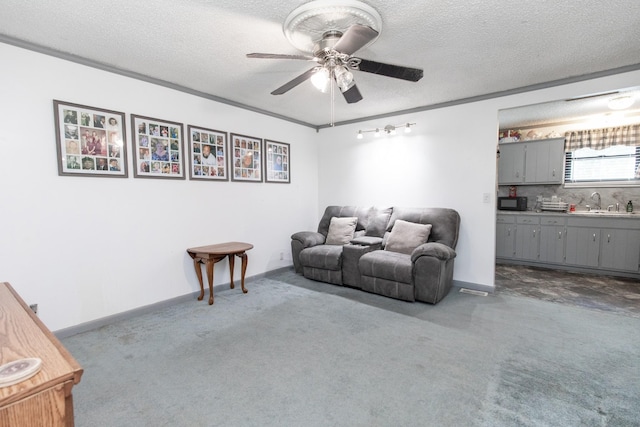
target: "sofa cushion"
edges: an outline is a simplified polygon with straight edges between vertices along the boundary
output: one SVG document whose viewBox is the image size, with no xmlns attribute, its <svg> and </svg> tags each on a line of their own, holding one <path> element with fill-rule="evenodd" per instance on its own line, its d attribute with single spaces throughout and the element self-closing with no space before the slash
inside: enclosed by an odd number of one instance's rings
<svg viewBox="0 0 640 427">
<path fill-rule="evenodd" d="M 413 264 L 409 255 L 396 252 L 377 250 L 363 255 L 359 261 L 359 268 L 362 275 L 384 279 L 395 282 L 408 283 L 412 283 L 412 270 Z"/>
<path fill-rule="evenodd" d="M 372 207 L 369 212 L 366 231 L 365 236 L 379 237 L 383 237 L 385 233 L 392 212 L 392 208 L 380 208 Z"/>
<path fill-rule="evenodd" d="M 427 242 L 432 228 L 432 224 L 419 224 L 401 220 L 396 220 L 386 243 L 385 250 L 395 252 L 406 254 L 411 254 L 416 247 Z"/>
<path fill-rule="evenodd" d="M 325 211 L 318 225 L 317 231 L 327 237 L 330 222 L 333 217 L 358 217 L 358 221 L 356 227 L 356 231 L 364 231 L 367 226 L 368 215 L 370 211 L 370 207 L 340 206 L 328 206 Z"/>
<path fill-rule="evenodd" d="M 349 243 L 353 239 L 356 226 L 358 219 L 357 217 L 333 217 L 331 220 L 325 244 L 328 245 L 344 245 Z"/>
<path fill-rule="evenodd" d="M 445 208 L 417 208 L 393 207 L 392 214 L 386 231 L 391 231 L 395 221 L 399 219 L 413 223 L 428 224 L 432 224 L 432 227 L 429 238 L 429 242 L 438 242 L 455 249 L 457 244 L 460 224 L 460 216 L 456 210 Z"/>
<path fill-rule="evenodd" d="M 343 247 L 336 245 L 320 245 L 303 249 L 300 253 L 300 262 L 303 267 L 315 268 L 329 270 L 341 270 Z"/>
</svg>

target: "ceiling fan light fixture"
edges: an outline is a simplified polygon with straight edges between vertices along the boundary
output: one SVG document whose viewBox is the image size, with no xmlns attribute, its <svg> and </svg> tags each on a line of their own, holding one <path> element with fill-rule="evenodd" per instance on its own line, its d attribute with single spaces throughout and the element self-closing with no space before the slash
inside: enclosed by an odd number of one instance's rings
<svg viewBox="0 0 640 427">
<path fill-rule="evenodd" d="M 317 89 L 323 93 L 326 93 L 328 89 L 330 80 L 329 74 L 329 70 L 323 67 L 319 67 L 314 74 L 310 78 L 311 82 Z"/>
<path fill-rule="evenodd" d="M 613 98 L 608 101 L 608 107 L 613 110 L 622 110 L 628 108 L 633 105 L 634 101 L 633 97 L 628 95 L 624 95 L 626 96 L 621 96 Z"/>
<path fill-rule="evenodd" d="M 334 75 L 338 86 L 342 92 L 344 92 L 353 86 L 353 74 L 349 71 L 343 66 L 339 65 L 334 68 Z"/>
</svg>

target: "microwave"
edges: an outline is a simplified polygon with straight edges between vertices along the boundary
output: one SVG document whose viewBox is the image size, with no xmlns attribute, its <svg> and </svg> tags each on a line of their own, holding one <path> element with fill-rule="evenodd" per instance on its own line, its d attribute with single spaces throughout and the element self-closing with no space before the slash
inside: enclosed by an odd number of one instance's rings
<svg viewBox="0 0 640 427">
<path fill-rule="evenodd" d="M 527 207 L 527 197 L 498 197 L 498 207 L 497 205 L 498 210 L 526 211 Z"/>
</svg>

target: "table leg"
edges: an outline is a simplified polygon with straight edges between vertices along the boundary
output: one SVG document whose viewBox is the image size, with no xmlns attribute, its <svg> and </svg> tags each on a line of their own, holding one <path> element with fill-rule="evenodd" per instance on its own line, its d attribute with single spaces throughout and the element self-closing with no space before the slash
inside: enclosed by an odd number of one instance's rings
<svg viewBox="0 0 640 427">
<path fill-rule="evenodd" d="M 242 258 L 241 275 L 241 286 L 243 293 L 247 293 L 248 292 L 245 287 L 244 280 L 245 282 L 245 274 L 247 267 L 248 258 L 247 254 L 243 252 L 244 253 L 237 255 Z"/>
<path fill-rule="evenodd" d="M 197 298 L 200 302 L 203 299 L 204 295 L 204 289 L 202 273 L 199 259 L 194 258 L 194 266 L 196 273 L 200 286 L 200 292 L 201 290 L 199 297 Z"/>
<path fill-rule="evenodd" d="M 233 280 L 234 272 L 234 261 L 235 259 L 233 254 L 229 254 L 228 256 L 229 260 L 230 272 L 230 288 L 233 289 L 234 289 L 234 278 Z"/>
<path fill-rule="evenodd" d="M 209 300 L 209 305 L 212 305 L 214 302 L 213 288 L 214 270 L 214 260 L 212 259 L 208 259 L 206 263 L 207 273 L 208 280 L 209 284 L 210 295 Z"/>
</svg>

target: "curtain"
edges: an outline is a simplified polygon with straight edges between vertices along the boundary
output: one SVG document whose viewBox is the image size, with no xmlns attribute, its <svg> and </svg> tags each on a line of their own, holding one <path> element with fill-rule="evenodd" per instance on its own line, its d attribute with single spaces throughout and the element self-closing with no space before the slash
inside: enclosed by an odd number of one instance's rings
<svg viewBox="0 0 640 427">
<path fill-rule="evenodd" d="M 636 146 L 640 145 L 640 124 L 601 129 L 574 131 L 565 133 L 565 152 L 571 152 L 581 148 L 590 148 L 596 150 L 601 150 L 616 145 Z"/>
</svg>

